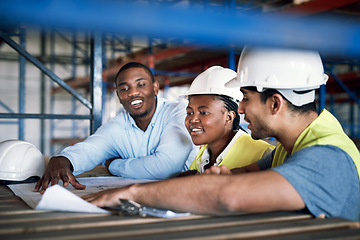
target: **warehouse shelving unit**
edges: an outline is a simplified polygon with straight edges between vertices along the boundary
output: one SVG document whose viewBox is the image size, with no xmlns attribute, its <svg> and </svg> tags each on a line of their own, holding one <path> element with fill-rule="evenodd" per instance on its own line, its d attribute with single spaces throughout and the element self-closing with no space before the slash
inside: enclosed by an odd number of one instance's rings
<svg viewBox="0 0 360 240">
<path fill-rule="evenodd" d="M 189 84 L 196 75 L 208 67 L 214 65 L 221 65 L 235 69 L 243 44 L 250 43 L 255 39 L 262 39 L 254 44 L 276 45 L 276 41 L 285 45 L 292 45 L 305 48 L 318 47 L 325 52 L 330 50 L 325 46 L 318 45 L 314 46 L 302 45 L 296 39 L 283 37 L 271 38 L 266 35 L 254 33 L 253 29 L 265 32 L 277 33 L 275 26 L 264 31 L 264 22 L 251 20 L 257 17 L 269 17 L 287 13 L 296 14 L 290 19 L 301 18 L 309 18 L 315 21 L 327 14 L 350 16 L 348 21 L 350 25 L 360 19 L 360 7 L 358 1 L 326 1 L 322 0 L 300 1 L 196 1 L 154 1 L 155 8 L 148 8 L 143 17 L 149 26 L 159 25 L 157 29 L 149 27 L 142 29 L 147 39 L 147 46 L 138 47 L 130 36 L 135 35 L 138 24 L 130 21 L 123 26 L 112 13 L 112 8 L 128 7 L 121 17 L 132 19 L 132 15 L 126 13 L 132 11 L 143 12 L 144 8 L 112 2 L 106 2 L 110 7 L 101 2 L 87 3 L 90 10 L 84 9 L 84 15 L 100 7 L 108 10 L 106 14 L 98 13 L 103 18 L 87 19 L 87 25 L 93 25 L 97 31 L 101 25 L 105 32 L 95 34 L 85 27 L 80 16 L 72 16 L 77 22 L 83 32 L 89 32 L 88 45 L 85 50 L 78 43 L 78 34 L 75 30 L 68 36 L 63 35 L 60 30 L 45 32 L 39 41 L 44 42 L 48 39 L 50 43 L 50 54 L 46 53 L 47 48 L 43 47 L 40 61 L 25 50 L 21 36 L 26 33 L 23 27 L 18 43 L 13 40 L 14 36 L 1 29 L 0 39 L 13 47 L 20 55 L 20 67 L 26 59 L 34 64 L 43 72 L 41 89 L 46 90 L 43 84 L 46 75 L 61 86 L 54 85 L 51 90 L 50 114 L 45 114 L 46 107 L 42 106 L 40 114 L 25 114 L 23 99 L 24 91 L 21 66 L 19 72 L 19 113 L 15 113 L 0 101 L 0 105 L 5 109 L 7 113 L 0 113 L 0 118 L 17 120 L 9 122 L 2 121 L 1 124 L 19 124 L 19 139 L 24 139 L 23 120 L 28 118 L 51 119 L 51 139 L 55 142 L 61 142 L 67 145 L 72 144 L 79 140 L 75 132 L 79 128 L 75 123 L 76 119 L 90 120 L 89 134 L 93 133 L 101 124 L 105 106 L 107 90 L 114 90 L 113 79 L 118 69 L 128 61 L 137 61 L 151 66 L 162 89 Z M 348 134 L 355 139 L 360 138 L 359 115 L 360 60 L 358 55 L 347 52 L 343 49 L 345 53 L 342 59 L 334 61 L 331 54 L 323 59 L 326 65 L 326 70 L 330 77 L 328 87 L 320 89 L 319 108 L 327 106 L 340 120 Z M 74 100 L 72 111 L 67 114 L 54 114 L 55 96 L 59 92 L 61 87 L 72 94 Z M 73 120 L 70 139 L 59 139 L 53 133 L 56 128 L 55 119 L 68 119 Z M 72 52 L 71 56 L 57 56 L 55 49 L 55 34 L 71 45 Z M 198 26 L 186 25 L 190 22 L 185 17 L 177 27 L 182 34 L 167 38 L 162 33 L 167 31 L 174 36 L 174 31 L 169 26 L 174 23 L 175 12 L 181 17 L 186 16 L 194 21 L 198 20 Z M 57 63 L 67 63 L 71 72 L 71 79 L 61 79 L 53 73 Z M 360 52 L 356 39 L 350 39 L 351 30 L 357 31 L 349 27 L 342 37 L 348 40 L 349 48 L 354 48 L 354 52 Z M 201 22 L 203 18 L 216 27 L 228 25 L 230 30 L 224 28 L 214 32 Z M 87 107 L 89 114 L 78 115 L 76 102 Z M 151 16 L 153 10 L 160 16 L 168 17 L 168 22 L 158 21 Z M 189 6 L 183 11 L 171 12 L 176 6 L 186 2 Z M 59 25 L 60 20 L 67 21 L 62 17 L 55 17 L 48 22 L 55 27 Z M 77 71 L 79 64 L 86 65 L 88 74 L 82 74 Z M 345 106 L 350 108 L 348 116 L 336 112 Z M 27 8 L 29 15 L 34 15 L 39 4 Z M 348 65 L 348 71 L 337 72 L 337 65 Z M 312 30 L 307 34 L 302 25 L 295 25 L 305 33 L 303 38 L 312 36 Z M 220 12 L 228 15 L 217 15 L 218 22 L 212 21 L 211 14 Z M 186 14 L 192 8 L 200 8 L 196 15 Z M 77 90 L 86 89 L 89 94 L 84 98 Z M 250 13 L 249 17 L 235 18 L 241 13 Z M 22 20 L 34 24 L 31 19 L 21 15 Z M 246 23 L 237 28 L 234 20 Z M 233 34 L 231 28 L 238 30 L 237 36 Z M 42 136 L 45 131 L 45 124 L 42 122 Z M 196 33 L 195 29 L 201 29 L 204 34 Z M 182 29 L 184 25 L 188 26 L 192 30 Z M 321 30 L 323 25 L 313 25 Z M 161 8 L 164 4 L 171 8 Z M 223 33 L 224 38 L 216 38 Z M 239 45 L 231 44 L 239 40 Z M 149 34 L 150 28 L 155 34 Z M 13 25 L 19 23 L 15 19 Z M 273 24 L 281 24 L 275 20 Z M 105 24 L 110 22 L 119 24 Z M 48 69 L 45 64 L 51 65 Z M 45 96 L 41 96 L 44 102 Z M 252 38 L 246 36 L 251 34 Z M 234 18 L 229 17 L 230 13 Z"/>
<path fill-rule="evenodd" d="M 24 45 L 22 41 L 18 43 L 13 40 L 8 33 L 1 31 L 0 34 L 0 39 L 5 42 L 20 54 L 20 58 L 19 101 L 19 113 L 15 113 L 14 111 L 7 113 L 0 113 L 0 118 L 7 119 L 18 119 L 19 127 L 19 139 L 24 140 L 23 131 L 23 125 L 22 121 L 25 119 L 86 119 L 90 121 L 90 133 L 94 132 L 102 123 L 101 109 L 102 105 L 102 81 L 101 77 L 102 69 L 102 61 L 101 57 L 102 51 L 101 40 L 101 36 L 97 35 L 94 35 L 91 41 L 91 59 L 90 63 L 92 64 L 91 71 L 91 80 L 90 101 L 79 94 L 64 81 L 55 74 L 40 61 L 29 53 L 22 45 Z M 88 108 L 90 113 L 89 115 L 60 114 L 49 114 L 41 113 L 35 114 L 25 113 L 25 103 L 24 99 L 25 93 L 25 77 L 23 73 L 25 70 L 25 58 L 32 63 L 44 74 L 57 83 L 87 108 Z"/>
</svg>

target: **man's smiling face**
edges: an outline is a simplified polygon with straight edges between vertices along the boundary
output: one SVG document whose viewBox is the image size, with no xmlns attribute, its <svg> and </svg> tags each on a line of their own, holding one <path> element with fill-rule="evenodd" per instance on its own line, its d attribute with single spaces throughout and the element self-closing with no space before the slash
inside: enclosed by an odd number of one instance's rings
<svg viewBox="0 0 360 240">
<path fill-rule="evenodd" d="M 128 112 L 132 115 L 134 119 L 150 117 L 151 118 L 155 111 L 156 107 L 156 100 L 155 96 L 157 95 L 159 88 L 157 82 L 152 82 L 151 76 L 142 68 L 130 68 L 123 71 L 118 75 L 117 80 L 117 94 L 119 98 L 120 102 Z"/>
</svg>

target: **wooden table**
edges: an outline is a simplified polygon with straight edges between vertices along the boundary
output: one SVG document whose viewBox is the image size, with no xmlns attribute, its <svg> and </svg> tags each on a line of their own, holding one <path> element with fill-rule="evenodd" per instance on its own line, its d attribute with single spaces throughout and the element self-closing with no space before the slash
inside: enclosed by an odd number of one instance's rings
<svg viewBox="0 0 360 240">
<path fill-rule="evenodd" d="M 302 214 L 295 212 L 279 212 L 218 217 L 200 216 L 193 215 L 174 219 L 164 219 L 151 217 L 125 216 L 121 214 L 92 214 L 56 212 L 31 210 L 22 200 L 17 197 L 5 186 L 0 186 L 0 239 L 118 239 L 250 239 L 356 239 L 360 239 L 360 223 L 339 218 L 319 219 L 314 218 L 310 215 Z"/>
</svg>

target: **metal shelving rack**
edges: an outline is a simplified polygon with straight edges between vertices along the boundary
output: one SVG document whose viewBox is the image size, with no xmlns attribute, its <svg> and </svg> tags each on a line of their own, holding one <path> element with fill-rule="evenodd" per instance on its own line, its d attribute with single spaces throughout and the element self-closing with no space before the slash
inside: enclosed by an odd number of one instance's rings
<svg viewBox="0 0 360 240">
<path fill-rule="evenodd" d="M 0 118 L 5 119 L 17 119 L 19 126 L 19 139 L 24 140 L 24 130 L 23 119 L 38 119 L 42 120 L 47 119 L 84 119 L 90 121 L 90 134 L 94 132 L 102 123 L 102 38 L 100 34 L 93 34 L 91 39 L 90 76 L 91 80 L 90 83 L 90 101 L 82 96 L 72 88 L 63 80 L 55 74 L 40 61 L 31 55 L 24 47 L 24 41 L 20 41 L 20 43 L 15 42 L 8 33 L 1 31 L 0 34 L 0 39 L 6 43 L 20 54 L 20 76 L 19 83 L 20 81 L 19 92 L 19 114 L 12 111 L 8 113 L 0 113 Z M 24 99 L 25 91 L 25 74 L 24 76 L 25 68 L 25 59 L 32 63 L 45 75 L 58 84 L 89 110 L 90 114 L 88 115 L 66 114 L 49 114 L 41 113 L 35 114 L 25 113 L 25 103 Z"/>
<path fill-rule="evenodd" d="M 89 64 L 90 78 L 90 95 L 89 100 L 83 97 L 72 88 L 63 80 L 56 76 L 52 70 L 55 63 L 53 56 L 50 62 L 50 69 L 26 51 L 24 47 L 24 39 L 25 29 L 22 29 L 19 35 L 20 39 L 18 44 L 11 38 L 12 34 L 0 31 L 0 38 L 20 54 L 19 98 L 23 97 L 25 88 L 23 84 L 24 66 L 25 59 L 31 62 L 43 72 L 42 83 L 46 75 L 67 91 L 79 102 L 89 109 L 89 115 L 75 115 L 76 110 L 70 114 L 44 114 L 43 107 L 40 114 L 28 114 L 24 112 L 24 100 L 19 99 L 19 113 L 15 113 L 1 102 L 2 107 L 6 109 L 8 113 L 0 113 L 0 118 L 7 119 L 16 119 L 16 122 L 7 122 L 11 124 L 19 124 L 19 140 L 24 138 L 23 127 L 23 119 L 34 118 L 43 119 L 84 119 L 90 121 L 90 135 L 102 124 L 102 112 L 104 108 L 105 93 L 109 83 L 102 78 L 102 70 L 107 68 L 107 58 L 106 49 L 110 44 L 112 60 L 116 51 L 132 52 L 132 42 L 127 38 L 122 39 L 112 34 L 92 34 L 91 41 L 91 55 Z M 267 18 L 263 18 L 264 22 L 255 20 L 253 16 L 238 17 L 234 13 L 232 18 L 230 15 L 219 15 L 215 26 L 224 28 L 218 31 L 225 36 L 232 36 L 231 40 L 241 43 L 248 41 L 247 34 L 253 34 L 253 39 L 261 39 L 258 44 L 274 45 L 284 43 L 295 46 L 310 47 L 293 38 L 281 37 L 282 22 Z M 198 21 L 197 25 L 191 26 L 191 30 L 183 29 L 181 33 L 175 36 L 181 38 L 181 34 L 191 36 L 196 40 L 203 41 L 205 35 L 209 42 L 228 46 L 228 38 L 217 38 L 218 33 L 205 30 L 209 22 L 214 23 L 210 14 L 200 11 L 195 14 L 186 14 L 182 12 L 159 7 L 145 10 L 143 18 L 147 19 L 148 26 L 159 24 L 158 28 L 152 30 L 159 35 L 164 32 L 174 33 L 172 26 L 174 15 L 187 16 L 182 24 L 187 24 L 200 18 L 205 21 Z M 345 127 L 349 127 L 349 136 L 359 138 L 360 134 L 358 119 L 360 119 L 358 111 L 360 102 L 358 96 L 359 84 L 356 89 L 349 89 L 341 79 L 332 69 L 337 63 L 331 63 L 332 67 L 327 67 L 327 71 L 337 83 L 348 95 L 352 105 L 349 118 L 350 122 L 343 121 Z M 318 48 L 325 52 L 337 46 L 345 55 L 353 57 L 360 53 L 358 42 L 360 36 L 355 34 L 358 26 L 349 22 L 348 26 L 341 26 L 347 29 L 342 32 L 334 28 L 333 32 L 342 34 L 342 39 L 348 39 L 346 48 L 341 48 L 345 43 L 337 39 L 331 39 L 333 45 L 315 45 L 311 47 Z M 135 30 L 138 25 L 129 22 L 124 25 L 105 24 L 105 23 L 120 21 L 114 16 L 110 14 L 105 18 L 87 19 L 87 25 L 102 26 L 104 31 L 119 33 L 119 29 L 123 28 L 128 35 L 132 26 Z M 318 38 L 329 41 L 329 34 L 322 24 L 318 22 L 313 27 L 312 31 L 307 31 L 309 25 L 294 22 L 298 31 L 302 32 L 302 39 L 313 37 L 315 33 Z M 320 91 L 319 106 L 323 109 L 328 103 L 334 114 L 334 102 L 323 86 Z M 101 5 L 110 13 L 113 8 L 128 7 L 123 4 L 108 3 L 111 7 L 105 6 L 104 3 L 94 1 L 88 4 L 89 13 Z M 228 52 L 228 67 L 236 69 L 236 47 L 230 46 Z M 76 35 L 69 41 L 73 46 L 73 78 L 77 76 L 75 60 L 77 56 Z M 137 11 L 142 12 L 144 8 L 131 5 L 127 11 L 122 11 L 122 18 L 130 20 L 133 16 L 127 12 Z M 155 74 L 170 75 L 192 74 L 176 71 L 164 71 L 156 68 L 155 64 L 151 66 Z M 225 1 L 223 6 L 230 13 L 240 6 L 237 0 Z M 169 21 L 158 22 L 152 18 L 152 11 Z M 67 20 L 60 17 L 52 19 L 51 25 L 60 25 L 61 20 Z M 36 15 L 36 6 L 28 6 L 29 16 Z M 85 21 L 75 15 L 69 14 L 81 25 Z M 148 56 L 152 56 L 152 44 L 150 40 Z M 271 33 L 267 36 L 258 33 L 262 30 Z M 143 29 L 144 33 L 151 39 L 148 29 Z M 359 61 L 352 63 L 357 67 L 356 71 L 359 71 Z M 239 32 L 235 37 L 232 33 L 234 28 Z M 237 22 L 247 22 L 239 28 Z M 21 18 L 30 21 L 28 17 L 22 15 Z M 325 58 L 325 63 L 329 66 L 329 62 Z M 72 1 L 65 1 L 71 5 Z M 42 135 L 46 131 L 42 128 Z M 6 5 L 7 0 L 1 4 Z M 41 55 L 46 55 L 43 50 Z M 164 88 L 169 86 L 164 83 Z M 204 4 L 210 4 L 206 0 Z M 353 49 L 352 53 L 347 49 Z M 12 22 L 17 23 L 18 19 Z M 123 47 L 118 48 L 119 44 Z M 263 23 L 268 20 L 267 24 Z M 255 5 L 255 1 L 251 1 Z"/>
</svg>

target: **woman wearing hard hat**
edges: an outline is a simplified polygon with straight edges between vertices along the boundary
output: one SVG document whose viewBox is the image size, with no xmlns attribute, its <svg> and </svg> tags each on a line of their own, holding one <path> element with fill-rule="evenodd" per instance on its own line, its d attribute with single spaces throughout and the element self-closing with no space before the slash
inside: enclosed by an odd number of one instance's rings
<svg viewBox="0 0 360 240">
<path fill-rule="evenodd" d="M 238 104 L 242 98 L 242 94 L 238 88 L 225 88 L 225 83 L 236 77 L 236 71 L 218 66 L 213 66 L 196 77 L 192 83 L 189 90 L 186 95 L 189 101 L 187 108 L 187 115 L 185 120 L 185 124 L 191 136 L 193 143 L 201 146 L 200 150 L 187 171 L 177 176 L 185 176 L 203 172 L 211 166 L 219 166 L 224 165 L 231 169 L 245 166 L 256 161 L 273 150 L 273 146 L 262 140 L 253 140 L 250 135 L 241 129 L 239 125 L 240 121 L 240 117 L 237 112 Z"/>
</svg>

